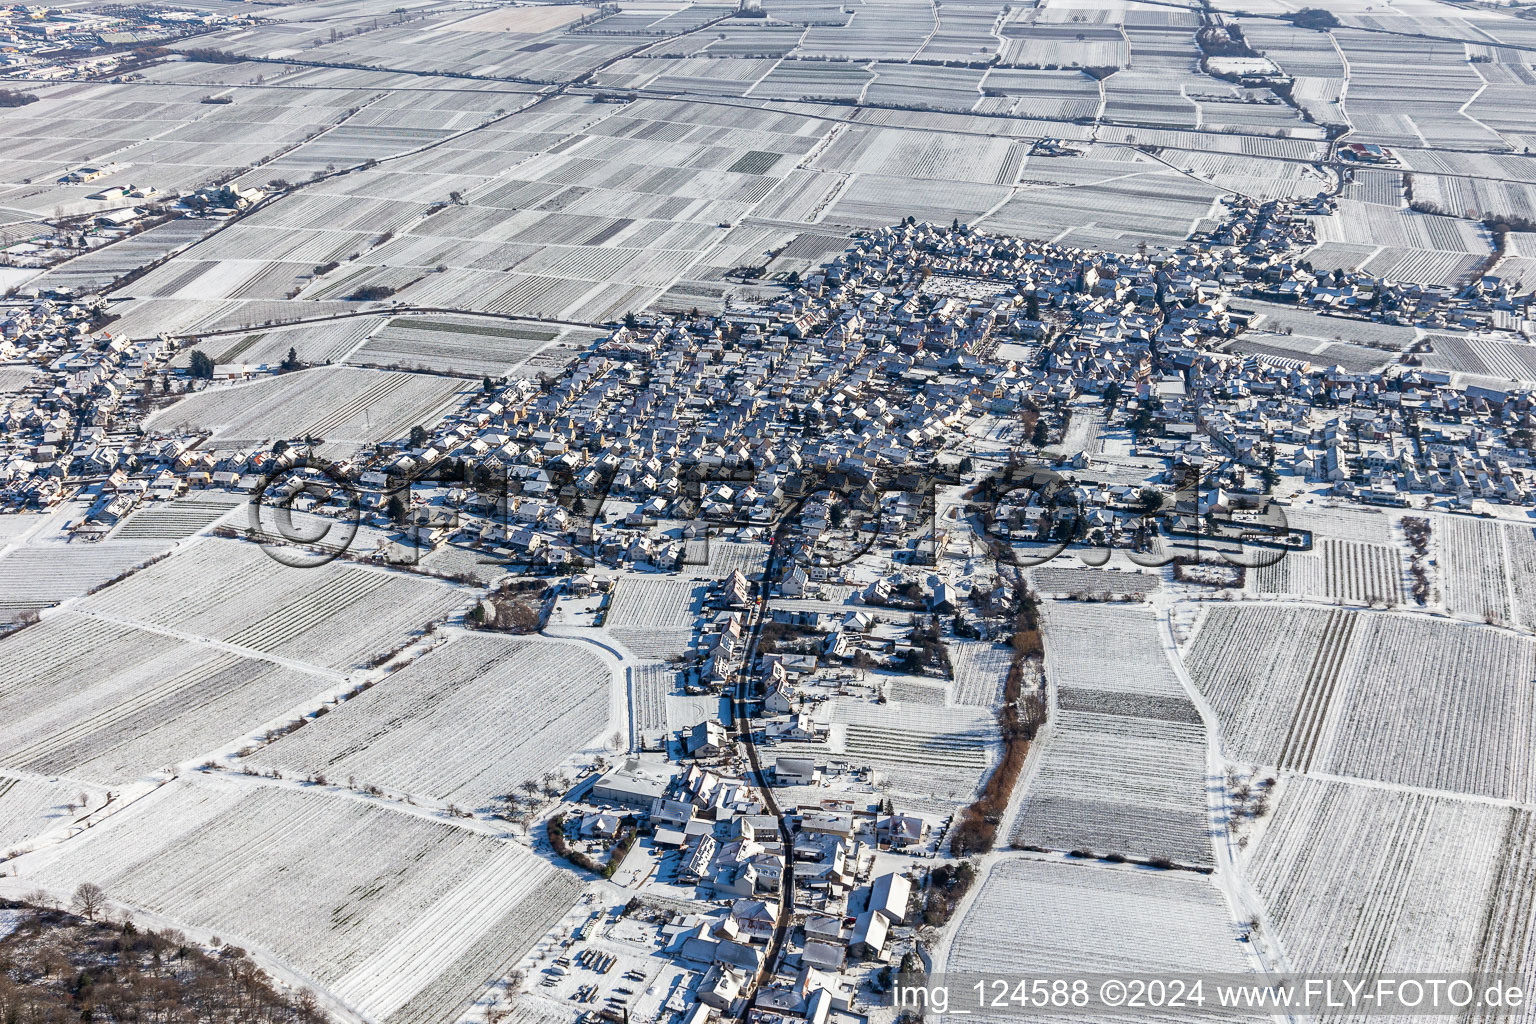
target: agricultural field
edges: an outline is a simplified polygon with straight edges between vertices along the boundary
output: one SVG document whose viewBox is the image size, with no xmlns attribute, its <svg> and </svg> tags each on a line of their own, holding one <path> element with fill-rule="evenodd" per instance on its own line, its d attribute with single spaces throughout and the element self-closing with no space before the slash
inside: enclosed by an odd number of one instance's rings
<svg viewBox="0 0 1536 1024">
<path fill-rule="evenodd" d="M 694 630 L 692 626 L 663 627 L 639 625 L 607 627 L 604 632 L 637 658 L 650 661 L 666 661 L 686 655 L 693 646 Z"/>
<path fill-rule="evenodd" d="M 1309 597 L 1376 606 L 1397 606 L 1405 603 L 1404 575 L 1406 562 L 1401 551 L 1394 546 L 1323 537 L 1307 552 L 1287 552 L 1274 563 L 1249 570 L 1247 584 L 1249 591 L 1256 594 Z"/>
<path fill-rule="evenodd" d="M 583 348 L 597 333 L 536 323 L 520 323 L 484 318 L 411 316 L 393 318 L 353 352 L 347 361 L 359 365 L 422 370 L 464 376 L 501 376 L 528 360 L 534 353 L 560 340 L 564 347 Z"/>
<path fill-rule="evenodd" d="M 641 734 L 663 731 L 668 728 L 666 709 L 667 697 L 680 690 L 681 673 L 664 665 L 641 665 L 631 669 L 629 679 L 632 743 L 636 742 Z"/>
<path fill-rule="evenodd" d="M 886 779 L 891 792 L 908 794 L 940 804 L 967 803 L 995 760 L 999 736 L 995 719 L 989 709 L 968 707 L 944 707 L 929 700 L 914 704 L 891 703 L 883 705 L 839 698 L 832 709 L 834 759 L 872 768 Z M 836 733 L 844 736 L 840 749 Z"/>
<path fill-rule="evenodd" d="M 142 506 L 126 518 L 113 532 L 111 536 L 112 541 L 181 540 L 198 533 L 222 519 L 232 510 L 245 503 L 245 495 L 211 491 L 202 493 L 193 493 L 183 498 L 168 502 Z"/>
<path fill-rule="evenodd" d="M 239 779 L 200 778 L 164 786 L 128 812 L 114 816 L 78 843 L 33 855 L 28 881 L 67 895 L 80 881 L 95 881 L 115 900 L 201 934 L 214 934 L 263 956 L 273 956 L 340 997 L 368 1019 L 394 1024 L 453 1019 L 493 980 L 506 974 L 540 935 L 569 910 L 582 885 L 572 875 L 493 835 L 341 794 L 259 784 Z"/>
<path fill-rule="evenodd" d="M 79 609 L 95 616 L 218 641 L 261 654 L 342 670 L 354 668 L 413 639 L 429 622 L 442 619 L 468 603 L 467 593 L 437 580 L 335 560 L 317 568 L 296 568 L 274 561 L 256 543 L 210 538 L 197 541 L 176 554 L 85 600 Z"/>
<path fill-rule="evenodd" d="M 572 753 L 604 739 L 612 684 L 609 666 L 593 646 L 579 642 L 476 633 L 452 639 L 320 718 L 278 740 L 247 759 L 260 769 L 278 768 L 288 777 L 323 776 L 338 781 L 349 778 L 441 804 L 455 804 L 478 809 L 491 806 L 497 798 L 555 770 Z"/>
<path fill-rule="evenodd" d="M 949 973 L 1013 974 L 1023 965 L 1040 974 L 1069 977 L 1099 974 L 1245 973 L 1253 969 L 1238 927 L 1220 893 L 1207 877 L 1195 872 L 1150 870 L 1087 860 L 1046 860 L 1013 854 L 993 863 L 966 914 L 957 927 L 942 968 Z M 1094 1016 L 1107 1022 L 1198 1021 L 1202 1016 L 1162 1008 Z M 1030 1019 L 1069 1021 L 1078 1015 L 1031 1015 Z M 1019 1019 L 994 1013 L 979 1019 Z"/>
<path fill-rule="evenodd" d="M 1530 810 L 1341 782 L 1290 776 L 1283 778 L 1278 807 L 1247 857 L 1246 866 L 1293 968 L 1300 971 L 1469 972 L 1495 965 L 1523 977 L 1536 968 L 1529 933 L 1536 837 Z"/>
<path fill-rule="evenodd" d="M 189 763 L 260 728 L 295 708 L 341 686 L 337 677 L 294 668 L 87 615 L 63 613 L 0 640 L 0 657 L 9 668 L 0 687 L 0 766 L 46 776 L 64 775 L 104 786 L 124 785 L 149 774 Z"/>
<path fill-rule="evenodd" d="M 1510 577 L 1518 563 L 1506 552 L 1506 540 L 1529 544 L 1530 530 L 1464 516 L 1435 516 L 1431 521 L 1431 533 L 1446 611 L 1453 615 L 1499 624 L 1508 624 L 1516 620 L 1513 607 L 1514 598 Z M 1536 614 L 1536 609 L 1521 609 L 1519 620 L 1528 621 Z"/>
<path fill-rule="evenodd" d="M 1270 604 L 1210 607 L 1183 660 L 1220 720 L 1225 747 L 1234 759 L 1303 772 L 1314 771 L 1449 792 L 1530 802 L 1536 797 L 1536 697 L 1529 680 L 1536 677 L 1536 642 L 1504 631 L 1423 616 Z"/>
<path fill-rule="evenodd" d="M 694 580 L 660 575 L 626 574 L 617 580 L 604 623 L 606 627 L 635 627 L 683 629 L 691 630 L 703 601 L 705 586 Z"/>
<path fill-rule="evenodd" d="M 0 856 L 6 856 L 25 847 L 31 841 L 43 835 L 64 831 L 82 814 L 87 806 L 93 807 L 103 801 L 104 794 L 93 787 L 86 787 L 68 780 L 12 775 L 0 770 Z"/>
<path fill-rule="evenodd" d="M 1007 679 L 1014 656 L 1012 648 L 1004 645 L 973 641 L 956 640 L 947 644 L 954 675 L 952 694 L 953 704 L 980 707 L 994 707 L 1002 703 Z"/>
<path fill-rule="evenodd" d="M 1169 664 L 1152 610 L 1139 606 L 1047 601 L 1044 606 L 1045 670 L 1052 697 L 1047 732 L 1010 837 L 1015 846 L 1167 860 L 1195 866 L 1211 864 L 1206 787 L 1206 734 L 1201 718 Z"/>
<path fill-rule="evenodd" d="M 334 365 L 306 370 L 243 384 L 214 385 L 155 414 L 148 422 L 213 432 L 215 447 L 246 447 L 266 440 L 313 437 L 330 441 L 366 442 L 404 436 L 413 425 L 429 426 L 454 407 L 471 387 L 466 380 L 415 373 L 387 372 Z"/>
<path fill-rule="evenodd" d="M 1536 345 L 1493 337 L 1481 337 L 1471 334 L 1435 334 L 1429 335 L 1430 350 L 1421 357 L 1422 364 L 1431 368 L 1518 381 L 1536 383 Z"/>
<path fill-rule="evenodd" d="M 24 612 L 44 608 L 65 600 L 78 597 L 148 562 L 164 552 L 169 545 L 155 540 L 132 538 L 98 543 L 45 542 L 13 547 L 0 554 L 0 619 L 12 619 Z"/>
<path fill-rule="evenodd" d="M 382 316 L 353 316 L 320 323 L 246 332 L 238 331 L 204 339 L 199 345 L 181 350 L 172 361 L 173 366 L 188 366 L 193 351 L 201 351 L 211 359 L 216 367 L 279 367 L 292 351 L 301 363 L 313 365 L 342 361 L 385 321 Z"/>
<path fill-rule="evenodd" d="M 1161 579 L 1147 572 L 1081 568 L 1057 565 L 1046 565 L 1030 569 L 1029 574 L 1039 592 L 1044 595 L 1063 597 L 1113 597 L 1144 598 L 1161 589 Z"/>
</svg>

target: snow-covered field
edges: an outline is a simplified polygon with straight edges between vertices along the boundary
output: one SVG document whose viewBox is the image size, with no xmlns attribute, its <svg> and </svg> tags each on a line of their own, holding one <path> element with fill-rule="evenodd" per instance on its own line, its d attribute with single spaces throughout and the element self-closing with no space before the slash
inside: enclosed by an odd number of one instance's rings
<svg viewBox="0 0 1536 1024">
<path fill-rule="evenodd" d="M 689 579 L 657 575 L 629 574 L 619 578 L 604 625 L 610 627 L 652 627 L 691 628 L 703 597 L 704 585 Z"/>
<path fill-rule="evenodd" d="M 468 593 L 434 579 L 360 566 L 339 560 L 314 568 L 295 568 L 272 559 L 257 544 L 208 537 L 82 602 L 82 611 L 212 639 L 256 651 L 337 669 L 350 669 L 400 645 L 428 624 L 469 603 Z"/>
<path fill-rule="evenodd" d="M 1206 735 L 1199 715 L 1169 664 L 1151 610 L 1140 606 L 1047 602 L 1043 608 L 1047 675 L 1053 696 L 1049 727 L 1010 839 L 1015 845 L 1063 851 L 1082 850 L 1201 865 L 1212 863 L 1206 796 Z"/>
<path fill-rule="evenodd" d="M 1289 775 L 1283 778 L 1278 807 L 1246 861 L 1252 883 L 1264 899 L 1293 969 L 1314 971 L 1469 972 L 1496 964 L 1526 977 L 1536 966 L 1536 946 L 1529 928 L 1536 890 L 1536 833 L 1529 810 L 1387 788 Z"/>
<path fill-rule="evenodd" d="M 0 765 L 43 774 L 64 774 L 105 785 L 120 784 L 197 757 L 261 726 L 311 697 L 338 688 L 335 678 L 88 616 L 68 613 L 52 617 L 0 642 L 0 661 L 8 667 L 0 681 Z"/>
<path fill-rule="evenodd" d="M 93 807 L 103 799 L 101 792 L 93 787 L 85 787 L 66 780 L 15 776 L 0 772 L 0 857 L 11 851 L 24 848 L 29 841 L 43 834 L 66 828 L 82 813 L 81 796 Z"/>
<path fill-rule="evenodd" d="M 456 637 L 331 712 L 261 750 L 249 760 L 259 768 L 279 768 L 286 775 L 324 775 L 337 782 L 349 779 L 421 798 L 481 807 L 558 767 L 571 753 L 587 747 L 606 734 L 611 685 L 609 665 L 594 646 L 578 642 L 479 633 Z"/>
<path fill-rule="evenodd" d="M 503 975 L 575 900 L 581 883 L 520 846 L 480 831 L 395 810 L 379 802 L 236 779 L 197 778 L 164 786 L 129 812 L 114 816 L 72 844 L 31 855 L 22 882 L 66 895 L 82 881 L 99 883 L 111 899 L 280 958 L 372 1020 L 394 1024 L 451 1020 L 494 978 Z"/>
<path fill-rule="evenodd" d="M 1185 655 L 1191 674 L 1218 714 L 1229 753 L 1244 761 L 1527 802 L 1536 801 L 1536 652 L 1536 643 L 1502 630 L 1421 616 L 1274 604 L 1212 607 Z"/>
<path fill-rule="evenodd" d="M 955 704 L 983 707 L 992 707 L 1001 703 L 1014 652 L 1009 646 L 978 641 L 951 641 L 948 646 L 954 676 L 952 699 Z"/>
<path fill-rule="evenodd" d="M 855 765 L 870 766 L 886 778 L 894 791 L 928 797 L 939 802 L 967 802 L 996 758 L 998 731 L 994 716 L 987 709 L 893 702 L 882 705 L 840 698 L 833 703 L 831 714 L 835 734 L 842 735 L 841 759 Z"/>
<path fill-rule="evenodd" d="M 1061 977 L 1098 973 L 1243 973 L 1252 969 L 1224 898 L 1204 874 L 1182 871 L 1157 871 L 1091 861 L 1034 858 L 1016 855 L 995 862 L 958 926 L 943 969 L 947 972 Z M 1164 1008 L 1093 1017 L 1106 1022 L 1201 1020 L 1200 1015 Z M 1025 1018 L 998 1011 L 978 1014 L 979 1019 L 1082 1020 L 1081 1014 L 1031 1015 Z"/>
<path fill-rule="evenodd" d="M 114 541 L 93 544 L 42 543 L 17 547 L 0 556 L 0 618 L 9 618 L 18 612 L 46 607 L 67 599 L 80 596 L 161 554 L 170 545 L 151 541 Z"/>
</svg>

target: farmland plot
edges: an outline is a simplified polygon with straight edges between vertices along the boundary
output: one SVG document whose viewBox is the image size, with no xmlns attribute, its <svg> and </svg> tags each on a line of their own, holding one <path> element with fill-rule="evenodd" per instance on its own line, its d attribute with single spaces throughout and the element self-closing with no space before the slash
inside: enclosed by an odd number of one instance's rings
<svg viewBox="0 0 1536 1024">
<path fill-rule="evenodd" d="M 1013 659 L 1013 649 L 1007 646 L 976 641 L 955 640 L 949 642 L 948 649 L 954 673 L 953 700 L 955 704 L 979 707 L 994 707 L 1002 703 L 1007 678 Z"/>
<path fill-rule="evenodd" d="M 1437 564 L 1442 576 L 1442 587 L 1447 611 L 1453 614 L 1502 623 L 1512 621 L 1510 591 L 1504 567 L 1508 564 L 1504 549 L 1504 533 L 1499 524 L 1479 519 L 1455 515 L 1434 517 L 1432 536 L 1438 548 Z"/>
<path fill-rule="evenodd" d="M 1536 345 L 1509 343 L 1492 338 L 1483 338 L 1469 334 L 1436 334 L 1429 335 L 1433 350 L 1423 356 L 1423 364 L 1431 368 L 1503 378 L 1519 381 L 1536 381 Z"/>
<path fill-rule="evenodd" d="M 604 625 L 610 627 L 628 627 L 633 626 L 654 627 L 691 628 L 703 601 L 705 586 L 692 580 L 657 575 L 629 574 L 618 579 Z"/>
<path fill-rule="evenodd" d="M 1014 845 L 1066 851 L 1078 849 L 1148 858 L 1165 857 L 1183 864 L 1205 865 L 1212 862 L 1206 801 L 1206 734 L 1199 715 L 1167 661 L 1151 610 L 1138 606 L 1046 602 L 1045 607 L 1046 674 L 1052 689 L 1051 723 L 1010 838 Z"/>
<path fill-rule="evenodd" d="M 113 541 L 138 540 L 179 540 L 191 536 L 212 525 L 246 500 L 246 495 L 224 492 L 207 492 L 168 502 L 144 506 L 132 513 L 112 534 Z"/>
<path fill-rule="evenodd" d="M 1364 543 L 1324 537 L 1313 552 L 1290 552 L 1273 564 L 1256 568 L 1249 573 L 1248 587 L 1253 593 L 1307 596 L 1361 604 L 1396 606 L 1405 603 L 1402 583 L 1403 563 L 1399 549 L 1389 545 Z"/>
<path fill-rule="evenodd" d="M 689 652 L 693 644 L 694 632 L 692 627 L 617 626 L 606 628 L 605 632 L 637 658 L 644 660 L 665 661 L 684 656 Z"/>
<path fill-rule="evenodd" d="M 557 326 L 538 324 L 520 324 L 488 319 L 452 318 L 431 318 L 418 316 L 396 318 L 370 338 L 349 359 L 353 364 L 416 368 L 451 374 L 500 376 L 522 363 L 540 349 L 568 333 Z M 591 333 L 583 333 L 572 339 L 579 343 L 590 339 Z"/>
<path fill-rule="evenodd" d="M 467 381 L 425 374 L 386 372 L 343 366 L 321 367 L 239 385 L 210 387 L 154 414 L 146 423 L 213 431 L 216 446 L 243 446 L 270 439 L 314 436 L 326 440 L 374 441 L 402 436 L 414 425 L 432 426 L 470 387 Z"/>
<path fill-rule="evenodd" d="M 314 324 L 237 333 L 206 339 L 196 347 L 183 349 L 172 359 L 172 366 L 189 366 L 192 351 L 200 350 L 218 366 L 265 366 L 275 368 L 285 360 L 291 349 L 301 362 L 312 365 L 342 360 L 385 321 L 382 316 L 359 316 Z"/>
<path fill-rule="evenodd" d="M 336 669 L 349 669 L 375 655 L 392 650 L 429 623 L 468 602 L 463 591 L 432 579 L 358 566 L 338 560 L 317 568 L 293 568 L 273 560 L 256 543 L 210 538 L 196 541 L 192 546 L 87 599 L 81 608 L 94 614 L 215 639 L 266 654 L 303 660 Z"/>
<path fill-rule="evenodd" d="M 1091 862 L 1045 861 L 1016 856 L 996 861 L 955 932 L 943 969 L 951 973 L 1009 973 L 1025 970 L 1046 976 L 1056 975 L 1200 972 L 1245 973 L 1252 969 L 1228 909 L 1219 892 L 1204 875 L 1189 872 L 1140 870 Z M 1200 1014 L 1184 1016 L 1165 1008 L 1094 1016 L 1106 1022 L 1199 1021 Z M 1030 1020 L 1071 1020 L 1070 1015 L 1049 1016 L 1030 1012 Z M 1004 1015 L 979 1019 L 1021 1019 Z"/>
<path fill-rule="evenodd" d="M 0 686 L 0 764 L 44 775 L 63 774 L 104 785 L 120 785 L 166 767 L 182 764 L 230 742 L 336 685 L 333 679 L 83 615 L 63 613 L 0 641 L 0 659 L 9 667 Z"/>
<path fill-rule="evenodd" d="M 103 794 L 92 787 L 84 787 L 69 780 L 13 776 L 0 771 L 0 855 L 19 848 L 34 838 L 66 827 L 83 813 L 78 807 L 80 796 L 87 795 L 93 808 L 104 799 Z"/>
<path fill-rule="evenodd" d="M 1079 595 L 1144 597 L 1160 590 L 1161 582 L 1157 576 L 1140 571 L 1122 571 L 1047 565 L 1031 569 L 1030 575 L 1039 591 L 1046 594 L 1073 596 Z"/>
<path fill-rule="evenodd" d="M 967 802 L 994 761 L 998 732 L 994 716 L 982 708 L 943 708 L 933 705 L 874 704 L 838 698 L 830 714 L 834 729 L 844 732 L 845 743 L 841 753 L 833 755 L 854 764 L 870 766 L 887 777 L 893 789 L 946 802 Z"/>
<path fill-rule="evenodd" d="M 665 730 L 668 726 L 666 711 L 666 698 L 680 689 L 681 673 L 662 665 L 635 666 L 631 671 L 630 688 L 630 703 L 632 718 L 632 730 L 635 734 Z"/>
<path fill-rule="evenodd" d="M 479 832 L 347 797 L 224 780 L 201 779 L 164 786 L 128 813 L 116 815 L 77 844 L 43 853 L 48 859 L 33 880 L 65 894 L 84 880 L 101 884 L 111 898 L 275 956 L 326 987 L 370 1020 L 399 1024 L 455 1019 L 490 981 L 516 962 L 542 933 L 569 910 L 581 888 L 579 881 L 518 846 Z"/>
<path fill-rule="evenodd" d="M 45 607 L 82 594 L 148 561 L 163 552 L 168 545 L 149 541 L 114 541 L 89 544 L 49 543 L 18 547 L 0 556 L 0 617 L 12 617 L 18 612 Z"/>
<path fill-rule="evenodd" d="M 1507 963 L 1518 974 L 1532 970 L 1529 940 L 1509 915 L 1524 910 L 1528 926 L 1530 890 L 1517 895 L 1507 890 L 1511 881 L 1525 881 L 1533 853 L 1529 811 L 1409 792 L 1291 776 L 1284 780 L 1277 809 L 1248 858 L 1247 869 L 1270 914 L 1293 968 L 1304 971 L 1469 972 L 1490 961 Z"/>
<path fill-rule="evenodd" d="M 1501 631 L 1418 616 L 1270 605 L 1210 608 L 1185 657 L 1191 674 L 1217 713 L 1231 755 L 1249 762 L 1529 802 L 1536 798 L 1536 685 L 1536 644 Z"/>
<path fill-rule="evenodd" d="M 437 648 L 324 717 L 264 748 L 250 760 L 260 767 L 278 767 L 286 773 L 355 778 L 394 792 L 480 807 L 559 766 L 571 752 L 586 747 L 606 729 L 611 677 L 607 663 L 583 643 L 472 633 Z"/>
</svg>

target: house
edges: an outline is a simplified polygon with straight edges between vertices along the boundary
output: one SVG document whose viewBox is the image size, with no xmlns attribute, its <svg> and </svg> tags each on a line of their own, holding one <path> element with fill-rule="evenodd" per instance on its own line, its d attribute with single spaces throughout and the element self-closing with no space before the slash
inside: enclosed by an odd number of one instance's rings
<svg viewBox="0 0 1536 1024">
<path fill-rule="evenodd" d="M 584 838 L 613 838 L 618 832 L 620 825 L 620 818 L 612 813 L 598 812 L 587 814 L 581 819 L 580 828 L 580 835 Z"/>
<path fill-rule="evenodd" d="M 775 760 L 774 775 L 776 782 L 781 785 L 816 785 L 820 780 L 820 773 L 813 759 L 794 757 L 780 757 Z"/>
<path fill-rule="evenodd" d="M 723 725 L 718 722 L 707 721 L 702 722 L 683 732 L 683 744 L 686 755 L 693 758 L 716 757 L 725 752 L 729 744 L 728 735 Z"/>
<path fill-rule="evenodd" d="M 733 903 L 727 920 L 731 922 L 739 935 L 750 941 L 758 941 L 767 942 L 771 940 L 778 921 L 778 904 L 756 899 L 739 899 Z"/>
<path fill-rule="evenodd" d="M 930 827 L 922 818 L 912 815 L 894 813 L 879 823 L 877 831 L 879 841 L 891 849 L 900 850 L 919 845 L 927 840 L 930 832 Z"/>
<path fill-rule="evenodd" d="M 892 924 L 900 924 L 904 922 L 911 893 L 911 882 L 905 877 L 892 871 L 877 878 L 872 884 L 868 906 L 870 911 L 883 917 Z"/>
<path fill-rule="evenodd" d="M 705 1005 L 721 1011 L 734 1013 L 734 1005 L 740 996 L 747 979 L 746 973 L 736 968 L 717 963 L 711 966 L 699 983 L 696 994 L 698 1001 Z"/>
<path fill-rule="evenodd" d="M 850 938 L 849 950 L 867 959 L 878 959 L 883 952 L 889 935 L 889 920 L 883 915 L 869 909 L 857 916 Z"/>
<path fill-rule="evenodd" d="M 649 810 L 653 802 L 665 796 L 671 778 L 661 778 L 639 771 L 637 767 L 626 767 L 614 769 L 600 777 L 593 785 L 589 795 L 590 802 Z"/>
</svg>

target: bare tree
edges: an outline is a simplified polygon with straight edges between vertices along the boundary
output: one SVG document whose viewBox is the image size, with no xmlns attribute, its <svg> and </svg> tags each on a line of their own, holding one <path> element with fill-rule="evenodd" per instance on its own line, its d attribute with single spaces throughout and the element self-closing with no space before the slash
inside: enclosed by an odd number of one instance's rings
<svg viewBox="0 0 1536 1024">
<path fill-rule="evenodd" d="M 93 883 L 86 882 L 79 885 L 75 891 L 71 900 L 71 910 L 90 921 L 94 921 L 104 908 L 106 901 L 106 894 L 101 887 Z"/>
</svg>

